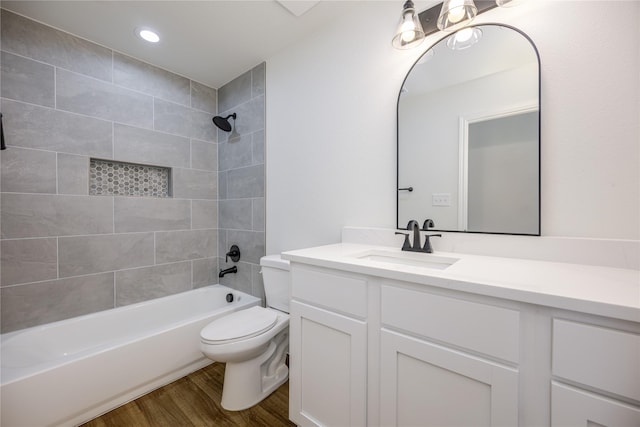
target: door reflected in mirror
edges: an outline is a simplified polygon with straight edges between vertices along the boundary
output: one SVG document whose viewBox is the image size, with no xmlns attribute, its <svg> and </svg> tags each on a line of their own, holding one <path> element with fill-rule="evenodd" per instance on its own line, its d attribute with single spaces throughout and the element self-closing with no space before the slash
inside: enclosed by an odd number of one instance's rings
<svg viewBox="0 0 640 427">
<path fill-rule="evenodd" d="M 430 217 L 435 223 L 434 230 L 535 235 L 540 235 L 540 209 L 539 60 L 535 47 L 527 37 L 517 30 L 502 25 L 483 25 L 476 27 L 481 35 L 475 43 L 461 45 L 449 42 L 451 35 L 435 44 L 415 64 L 405 79 L 398 99 L 398 137 L 397 228 L 404 228 L 410 219 L 421 221 Z M 455 50 L 448 46 L 463 46 Z M 411 187 L 413 191 L 401 190 Z"/>
</svg>

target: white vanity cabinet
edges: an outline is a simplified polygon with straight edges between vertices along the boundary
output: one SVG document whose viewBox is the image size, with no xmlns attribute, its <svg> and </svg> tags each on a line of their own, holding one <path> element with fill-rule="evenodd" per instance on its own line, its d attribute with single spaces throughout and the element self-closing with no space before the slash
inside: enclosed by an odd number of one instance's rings
<svg viewBox="0 0 640 427">
<path fill-rule="evenodd" d="M 504 261 L 505 269 L 495 276 L 495 286 L 488 278 L 486 263 L 498 263 L 494 258 L 466 257 L 443 273 L 414 273 L 412 267 L 385 268 L 370 261 L 349 261 L 372 251 L 339 245 L 288 253 L 291 261 L 290 376 L 290 418 L 300 426 L 403 426 L 640 427 L 640 310 L 610 303 L 611 295 L 580 305 L 582 292 L 596 292 L 582 284 L 596 274 L 598 284 L 619 276 L 615 286 L 630 282 L 628 297 L 638 298 L 637 275 L 614 269 L 590 269 L 588 275 L 577 268 L 557 263 Z M 487 275 L 479 280 L 472 273 L 477 270 Z"/>
<path fill-rule="evenodd" d="M 451 426 L 516 426 L 518 422 L 518 372 L 516 367 L 519 353 L 519 313 L 513 310 L 386 285 L 381 290 L 380 399 L 380 424 L 386 426 L 446 425 Z"/>
<path fill-rule="evenodd" d="M 640 334 L 561 319 L 553 319 L 553 374 L 551 410 L 553 427 L 570 426 L 606 426 L 611 427 L 624 426 L 635 427 L 640 426 L 640 407 L 636 406 L 640 399 Z"/>
<path fill-rule="evenodd" d="M 329 426 L 366 426 L 367 360 L 367 282 L 363 279 L 328 273 L 312 269 L 292 267 L 292 300 L 290 304 L 290 373 L 290 394 L 289 416 L 291 420 L 302 426 L 324 425 Z"/>
</svg>

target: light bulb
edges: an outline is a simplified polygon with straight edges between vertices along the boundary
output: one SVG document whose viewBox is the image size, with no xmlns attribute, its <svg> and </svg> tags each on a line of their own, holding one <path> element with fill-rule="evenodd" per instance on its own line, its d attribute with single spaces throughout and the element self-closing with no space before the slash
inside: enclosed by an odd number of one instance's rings
<svg viewBox="0 0 640 427">
<path fill-rule="evenodd" d="M 408 23 L 402 26 L 402 28 L 401 39 L 402 37 L 403 42 L 409 42 L 413 41 L 416 37 L 415 27 L 411 24 L 413 23 Z M 406 25 L 409 24 L 411 25 Z"/>
<path fill-rule="evenodd" d="M 453 23 L 457 23 L 464 19 L 465 15 L 465 11 L 464 4 L 463 0 L 453 0 L 450 4 L 450 8 L 448 12 L 448 17 L 449 21 Z"/>
</svg>

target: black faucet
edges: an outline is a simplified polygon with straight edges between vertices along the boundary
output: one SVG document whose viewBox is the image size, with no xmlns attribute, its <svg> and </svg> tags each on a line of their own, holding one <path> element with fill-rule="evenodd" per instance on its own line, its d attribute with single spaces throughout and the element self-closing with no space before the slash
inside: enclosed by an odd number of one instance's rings
<svg viewBox="0 0 640 427">
<path fill-rule="evenodd" d="M 232 267 L 222 270 L 222 269 L 220 270 L 219 275 L 220 278 L 224 277 L 226 274 L 233 273 L 237 273 L 237 266 L 232 266 Z"/>
<path fill-rule="evenodd" d="M 395 234 L 400 234 L 405 236 L 405 238 L 402 249 L 404 251 L 411 251 L 420 252 L 422 251 L 420 241 L 420 228 L 418 222 L 414 220 L 410 220 L 407 226 L 407 231 L 413 231 L 413 242 L 412 246 L 409 242 L 409 233 L 396 232 Z"/>
<path fill-rule="evenodd" d="M 403 251 L 408 251 L 419 252 L 432 253 L 433 249 L 430 242 L 430 237 L 441 237 L 441 234 L 425 235 L 425 243 L 423 247 L 421 247 L 420 238 L 420 232 L 421 230 L 417 221 L 415 220 L 410 220 L 407 225 L 407 231 L 413 231 L 413 246 L 409 242 L 409 233 L 396 232 L 395 234 L 405 235 L 404 242 L 402 248 Z M 428 219 L 424 223 L 422 231 L 426 231 L 428 227 L 433 227 L 433 221 Z"/>
<path fill-rule="evenodd" d="M 425 242 L 423 248 L 422 247 L 422 252 L 428 253 L 432 253 L 433 249 L 430 242 L 430 237 L 440 237 L 443 235 L 439 234 L 435 234 L 429 235 L 425 234 Z M 433 220 L 431 219 L 426 219 L 423 224 L 422 231 L 428 231 L 429 228 L 433 228 L 435 225 Z"/>
</svg>

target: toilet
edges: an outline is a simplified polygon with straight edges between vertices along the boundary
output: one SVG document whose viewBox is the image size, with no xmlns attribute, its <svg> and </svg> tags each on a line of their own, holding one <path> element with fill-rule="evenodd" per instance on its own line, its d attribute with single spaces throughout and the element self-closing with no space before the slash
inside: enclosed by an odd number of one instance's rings
<svg viewBox="0 0 640 427">
<path fill-rule="evenodd" d="M 246 409 L 260 402 L 288 379 L 288 368 L 285 363 L 289 346 L 289 261 L 282 259 L 279 254 L 261 257 L 260 264 L 263 277 L 267 308 L 256 306 L 235 312 L 215 320 L 202 329 L 200 335 L 202 352 L 211 360 L 226 363 L 221 405 L 224 409 L 235 411 Z"/>
</svg>

